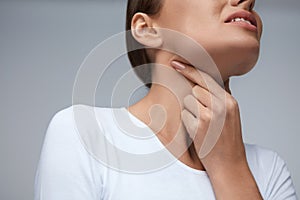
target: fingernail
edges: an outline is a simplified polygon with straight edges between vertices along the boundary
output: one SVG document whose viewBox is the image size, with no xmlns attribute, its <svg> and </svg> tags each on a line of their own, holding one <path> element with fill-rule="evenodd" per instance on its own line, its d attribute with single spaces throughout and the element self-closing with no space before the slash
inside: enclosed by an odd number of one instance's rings
<svg viewBox="0 0 300 200">
<path fill-rule="evenodd" d="M 172 61 L 171 63 L 174 68 L 178 70 L 184 70 L 186 67 L 182 64 L 176 61 Z"/>
</svg>

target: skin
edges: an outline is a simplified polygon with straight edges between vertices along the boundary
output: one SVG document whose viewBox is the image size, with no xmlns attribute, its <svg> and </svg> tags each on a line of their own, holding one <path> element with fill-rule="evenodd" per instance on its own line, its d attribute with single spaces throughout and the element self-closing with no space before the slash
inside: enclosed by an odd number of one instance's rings
<svg viewBox="0 0 300 200">
<path fill-rule="evenodd" d="M 252 9 L 255 0 L 238 1 L 234 0 L 185 0 L 165 0 L 162 10 L 158 16 L 149 16 L 143 13 L 137 13 L 132 20 L 132 33 L 137 41 L 149 47 L 161 47 L 167 39 L 167 35 L 162 33 L 159 28 L 166 28 L 180 32 L 192 38 L 204 47 L 216 63 L 222 79 L 222 85 L 217 81 L 213 75 L 195 68 L 189 61 L 175 54 L 161 50 L 153 50 L 149 52 L 155 59 L 157 66 L 161 65 L 165 67 L 153 67 L 153 84 L 147 96 L 137 103 L 127 108 L 130 112 L 150 127 L 160 140 L 168 149 L 173 154 L 183 163 L 193 168 L 206 171 L 210 179 L 217 199 L 262 199 L 255 181 L 247 163 L 242 137 L 240 116 L 238 103 L 231 94 L 228 79 L 232 76 L 245 74 L 251 70 L 258 59 L 262 25 L 260 18 Z M 257 31 L 252 31 L 240 26 L 224 23 L 227 17 L 233 13 L 241 10 L 245 10 L 253 13 L 257 21 Z M 204 145 L 205 136 L 214 133 L 209 130 L 209 123 L 220 121 L 223 116 L 224 122 L 220 136 L 207 155 L 201 156 L 201 149 Z"/>
</svg>

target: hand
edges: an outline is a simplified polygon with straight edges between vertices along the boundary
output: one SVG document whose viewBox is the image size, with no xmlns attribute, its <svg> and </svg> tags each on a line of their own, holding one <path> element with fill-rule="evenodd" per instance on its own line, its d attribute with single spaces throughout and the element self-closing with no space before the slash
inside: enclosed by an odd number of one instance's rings
<svg viewBox="0 0 300 200">
<path fill-rule="evenodd" d="M 253 186 L 255 193 L 252 190 L 249 198 L 258 197 L 254 199 L 261 199 L 257 186 L 248 166 L 244 145 L 242 138 L 240 115 L 237 101 L 233 97 L 230 93 L 229 86 L 229 81 L 225 82 L 225 88 L 221 87 L 212 77 L 205 73 L 198 70 L 191 66 L 180 63 L 172 62 L 173 67 L 186 78 L 193 83 L 192 94 L 184 98 L 184 109 L 182 112 L 182 120 L 189 135 L 193 140 L 194 145 L 199 157 L 207 172 L 211 180 L 215 190 L 218 190 L 217 196 L 223 197 L 227 195 L 229 199 L 237 194 L 230 194 L 228 187 L 232 186 L 233 191 L 242 185 L 241 182 L 246 182 L 247 186 Z M 238 190 L 239 193 L 244 190 Z"/>
<path fill-rule="evenodd" d="M 247 163 L 241 131 L 240 115 L 237 101 L 211 77 L 207 74 L 196 69 L 191 66 L 185 65 L 185 69 L 178 71 L 195 85 L 192 89 L 192 95 L 188 95 L 184 100 L 184 106 L 185 108 L 182 112 L 182 120 L 190 136 L 194 140 L 194 144 L 200 158 L 208 173 L 214 171 L 222 166 L 234 166 Z M 213 128 L 209 129 L 210 124 L 219 126 L 220 133 L 212 132 Z M 204 151 L 203 146 L 207 146 L 211 151 L 201 155 L 201 150 Z M 205 138 L 209 138 L 210 133 L 217 141 L 205 140 Z M 227 86 L 229 83 L 227 80 Z"/>
</svg>

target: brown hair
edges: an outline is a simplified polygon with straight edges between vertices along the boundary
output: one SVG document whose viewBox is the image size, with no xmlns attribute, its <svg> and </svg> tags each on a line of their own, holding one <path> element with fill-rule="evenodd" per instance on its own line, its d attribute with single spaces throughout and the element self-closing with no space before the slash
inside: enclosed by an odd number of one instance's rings
<svg viewBox="0 0 300 200">
<path fill-rule="evenodd" d="M 135 72 L 141 80 L 145 83 L 147 87 L 151 88 L 151 80 L 152 78 L 151 67 L 145 67 L 147 68 L 142 67 L 138 69 L 137 67 L 146 64 L 151 63 L 151 60 L 146 50 L 143 45 L 137 42 L 134 38 L 131 33 L 131 24 L 133 16 L 138 12 L 141 12 L 152 16 L 158 14 L 160 11 L 164 0 L 128 0 L 127 6 L 126 27 L 126 39 L 127 49 L 128 53 L 127 54 L 133 68 L 134 68 Z"/>
</svg>

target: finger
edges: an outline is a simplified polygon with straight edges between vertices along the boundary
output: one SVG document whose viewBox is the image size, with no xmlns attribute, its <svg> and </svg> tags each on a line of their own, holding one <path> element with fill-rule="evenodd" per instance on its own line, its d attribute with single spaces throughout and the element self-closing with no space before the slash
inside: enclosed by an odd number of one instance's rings
<svg viewBox="0 0 300 200">
<path fill-rule="evenodd" d="M 193 140 L 194 144 L 197 149 L 200 149 L 204 140 L 206 133 L 206 126 L 201 124 L 201 121 L 194 117 L 189 111 L 185 110 L 183 110 L 182 113 L 182 120 L 185 127 L 188 133 L 190 138 Z"/>
<path fill-rule="evenodd" d="M 209 75 L 189 65 L 181 63 L 177 61 L 172 61 L 171 63 L 174 68 L 189 80 L 203 88 L 207 90 L 207 91 L 211 91 L 214 95 L 221 94 L 219 93 L 224 92 L 224 89 Z"/>
<path fill-rule="evenodd" d="M 181 63 L 177 61 L 172 61 L 172 63 L 171 63 L 173 67 L 188 79 L 193 82 L 193 83 L 198 85 L 202 87 L 207 90 L 208 90 L 208 87 L 205 81 L 201 75 L 199 71 L 192 67 L 185 64 Z"/>
<path fill-rule="evenodd" d="M 197 133 L 198 128 L 199 124 L 199 122 L 188 110 L 184 109 L 181 114 L 182 120 L 183 123 L 190 137 L 190 138 L 194 139 Z"/>
<path fill-rule="evenodd" d="M 211 108 L 211 103 L 213 95 L 208 91 L 201 87 L 197 85 L 193 87 L 192 92 L 193 96 L 206 107 Z"/>
<path fill-rule="evenodd" d="M 197 118 L 200 119 L 201 112 L 202 114 L 205 110 L 206 109 L 204 105 L 202 105 L 202 103 L 197 100 L 194 96 L 190 95 L 189 95 L 184 98 L 184 105 L 185 109 L 189 111 L 191 113 Z"/>
</svg>

